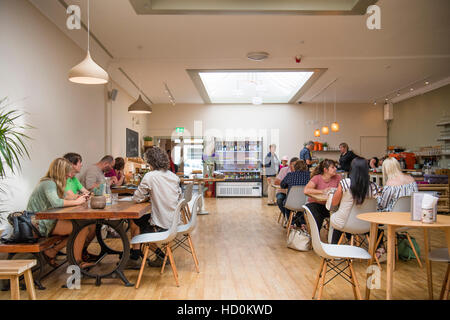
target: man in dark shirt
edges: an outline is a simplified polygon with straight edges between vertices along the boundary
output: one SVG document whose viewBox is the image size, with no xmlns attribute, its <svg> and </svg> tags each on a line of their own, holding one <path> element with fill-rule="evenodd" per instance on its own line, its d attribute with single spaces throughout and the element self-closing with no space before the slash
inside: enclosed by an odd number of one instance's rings
<svg viewBox="0 0 450 320">
<path fill-rule="evenodd" d="M 299 155 L 300 160 L 304 160 L 308 168 L 310 168 L 313 163 L 312 159 L 311 152 L 314 148 L 314 143 L 313 141 L 309 141 L 306 145 L 300 152 L 300 157 Z"/>
<path fill-rule="evenodd" d="M 343 170 L 347 172 L 350 170 L 352 160 L 356 157 L 358 156 L 351 151 L 349 151 L 348 144 L 344 142 L 339 145 L 339 147 L 341 154 L 339 160 L 339 169 Z"/>
</svg>

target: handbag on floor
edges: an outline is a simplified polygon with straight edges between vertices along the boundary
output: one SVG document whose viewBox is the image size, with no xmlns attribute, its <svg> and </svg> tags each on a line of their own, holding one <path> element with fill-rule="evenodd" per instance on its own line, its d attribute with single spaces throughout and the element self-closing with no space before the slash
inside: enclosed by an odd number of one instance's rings
<svg viewBox="0 0 450 320">
<path fill-rule="evenodd" d="M 309 234 L 303 230 L 291 229 L 291 230 L 288 237 L 287 243 L 287 247 L 295 250 L 302 251 L 307 251 L 311 250 L 311 238 Z"/>
<path fill-rule="evenodd" d="M 397 233 L 398 249 L 398 257 L 404 261 L 408 261 L 412 259 L 416 259 L 416 257 L 405 234 L 403 234 L 399 233 L 398 235 Z M 412 242 L 419 257 L 420 257 L 420 249 L 414 237 L 410 237 Z"/>
</svg>

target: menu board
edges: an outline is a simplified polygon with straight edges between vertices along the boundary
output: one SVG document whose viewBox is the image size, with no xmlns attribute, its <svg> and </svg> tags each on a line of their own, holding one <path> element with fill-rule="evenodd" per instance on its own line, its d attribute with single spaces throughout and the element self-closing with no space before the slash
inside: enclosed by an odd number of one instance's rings
<svg viewBox="0 0 450 320">
<path fill-rule="evenodd" d="M 438 197 L 437 192 L 431 191 L 422 191 L 420 192 L 413 192 L 411 198 L 411 220 L 414 221 L 421 221 L 422 219 L 422 203 L 423 197 L 425 194 L 429 194 L 433 196 Z M 434 215 L 436 218 L 437 214 L 437 206 L 435 206 L 434 209 Z"/>
<path fill-rule="evenodd" d="M 139 157 L 139 133 L 130 129 L 126 128 L 126 157 Z"/>
</svg>

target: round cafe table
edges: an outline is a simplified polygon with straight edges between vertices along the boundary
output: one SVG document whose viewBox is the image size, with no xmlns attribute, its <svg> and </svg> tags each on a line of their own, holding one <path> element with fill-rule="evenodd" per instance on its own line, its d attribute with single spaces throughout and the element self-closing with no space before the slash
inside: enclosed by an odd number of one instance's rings
<svg viewBox="0 0 450 320">
<path fill-rule="evenodd" d="M 411 221 L 411 212 L 370 212 L 368 213 L 363 213 L 358 215 L 357 218 L 371 223 L 370 232 L 369 252 L 372 257 L 369 262 L 370 266 L 372 263 L 376 248 L 375 248 L 378 224 L 382 224 L 387 226 L 387 266 L 386 289 L 386 299 L 388 300 L 392 299 L 394 262 L 395 256 L 395 229 L 400 227 L 423 228 L 424 233 L 425 251 L 425 258 L 427 269 L 427 271 L 429 298 L 432 299 L 432 293 L 431 276 L 430 263 L 428 259 L 429 246 L 428 231 L 429 228 L 442 228 L 445 232 L 447 246 L 450 256 L 450 216 L 442 215 L 437 215 L 437 222 L 430 224 L 419 221 Z M 366 299 L 369 299 L 370 295 L 370 290 L 366 285 Z"/>
</svg>

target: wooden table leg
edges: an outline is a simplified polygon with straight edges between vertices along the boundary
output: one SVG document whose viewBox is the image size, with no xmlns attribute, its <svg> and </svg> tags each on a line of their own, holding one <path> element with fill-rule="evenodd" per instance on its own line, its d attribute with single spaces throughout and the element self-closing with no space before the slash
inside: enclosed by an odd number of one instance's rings
<svg viewBox="0 0 450 320">
<path fill-rule="evenodd" d="M 387 260 L 386 293 L 386 297 L 387 301 L 392 299 L 393 279 L 393 265 L 395 257 L 395 226 L 391 225 L 388 225 L 387 246 Z"/>
<path fill-rule="evenodd" d="M 20 300 L 20 294 L 19 281 L 19 277 L 17 276 L 12 276 L 11 275 L 10 280 L 11 300 Z"/>
<path fill-rule="evenodd" d="M 445 233 L 446 237 L 447 245 L 449 255 L 450 257 L 450 228 L 445 228 Z"/>
<path fill-rule="evenodd" d="M 29 300 L 36 300 L 35 288 L 34 285 L 32 273 L 31 269 L 29 269 L 25 271 L 24 276 L 26 284 L 26 288 L 29 298 Z"/>
<path fill-rule="evenodd" d="M 370 228 L 369 249 L 369 253 L 371 256 L 370 260 L 369 258 L 368 266 L 372 265 L 374 259 L 376 247 L 376 240 L 378 225 L 377 223 L 371 223 Z M 366 279 L 366 291 L 365 298 L 367 301 L 370 297 L 370 290 L 368 284 L 367 286 L 367 281 L 370 276 L 371 275 L 367 274 Z"/>
<path fill-rule="evenodd" d="M 424 244 L 425 252 L 424 252 L 427 275 L 428 291 L 429 296 L 429 300 L 433 300 L 433 295 L 432 274 L 432 267 L 431 262 L 430 262 L 428 257 L 429 251 L 429 241 L 428 232 L 427 228 L 423 228 L 424 234 Z"/>
</svg>

